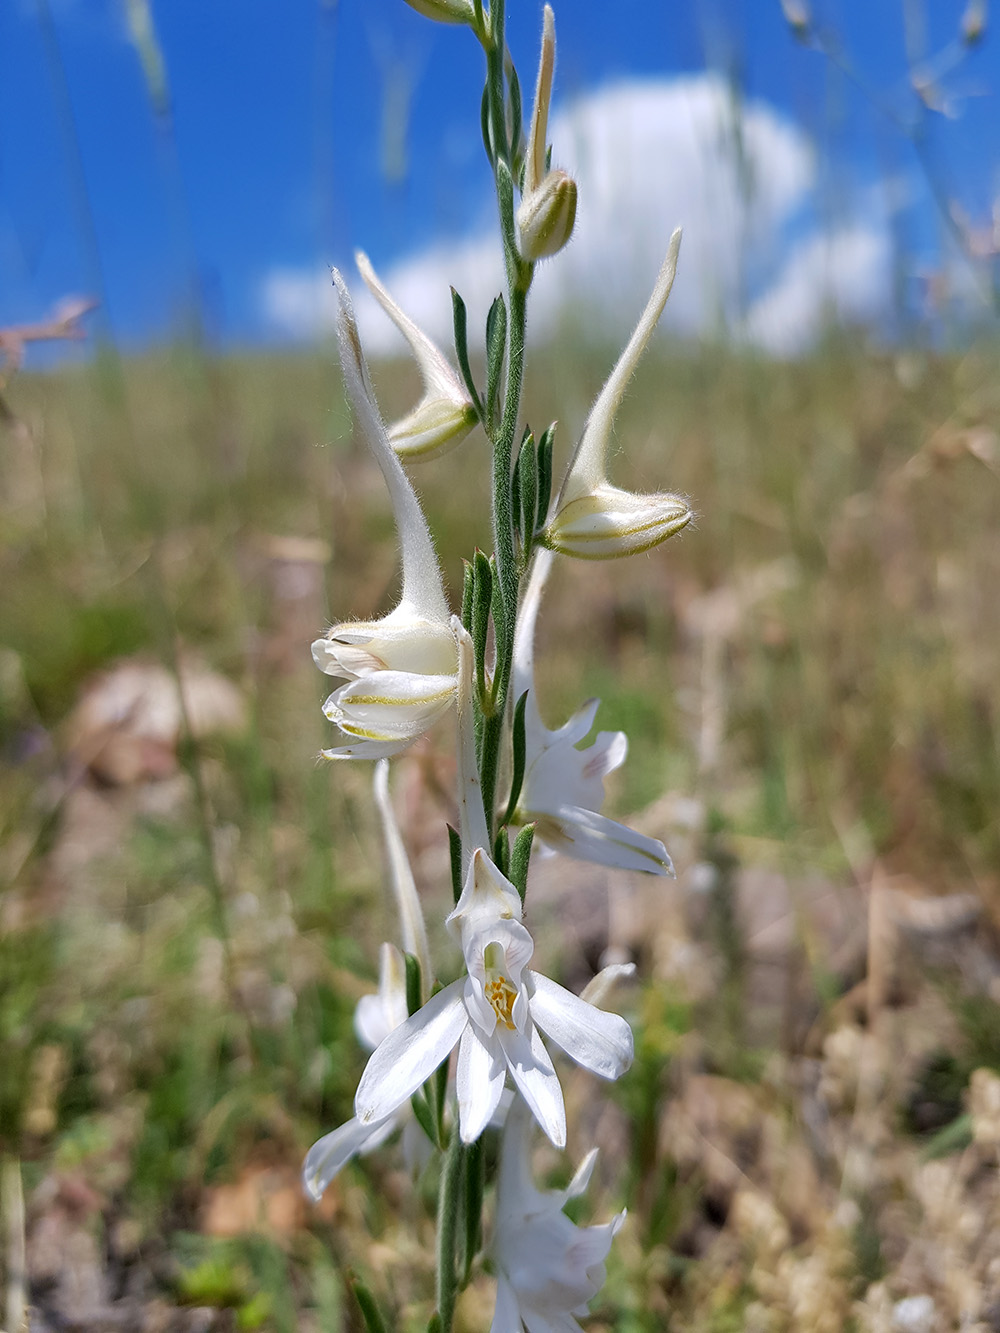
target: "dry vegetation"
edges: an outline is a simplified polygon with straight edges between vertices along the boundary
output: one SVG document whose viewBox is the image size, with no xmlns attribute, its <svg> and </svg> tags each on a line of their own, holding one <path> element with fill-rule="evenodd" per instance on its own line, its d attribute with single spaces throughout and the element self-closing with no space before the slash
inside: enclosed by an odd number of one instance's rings
<svg viewBox="0 0 1000 1333">
<path fill-rule="evenodd" d="M 604 1147 L 605 1174 L 584 1207 L 603 1220 L 623 1198 L 631 1211 L 591 1328 L 682 1333 L 1000 1330 L 999 758 L 1000 394 L 992 354 L 869 356 L 846 340 L 787 367 L 715 350 L 663 352 L 643 367 L 619 422 L 622 482 L 688 491 L 700 515 L 696 528 L 649 557 L 594 567 L 563 562 L 542 637 L 543 709 L 554 724 L 590 693 L 605 699 L 599 725 L 627 729 L 633 749 L 611 804 L 666 840 L 678 865 L 678 883 L 613 882 L 594 868 L 539 862 L 529 894 L 534 929 L 570 984 L 581 984 L 608 951 L 637 957 L 642 981 L 622 1002 L 637 1026 L 637 1066 L 603 1102 L 587 1080 L 567 1075 L 577 1141 L 538 1162 L 561 1178 L 594 1140 Z M 316 1212 L 299 1196 L 298 1169 L 306 1145 L 347 1116 L 362 1058 L 350 1026 L 388 917 L 363 768 L 317 768 L 325 730 L 308 642 L 330 617 L 387 609 L 396 572 L 389 514 L 378 476 L 351 431 L 330 357 L 209 359 L 183 348 L 166 357 L 16 378 L 7 386 L 0 486 L 0 1116 L 8 1285 L 24 1235 L 33 1330 L 359 1329 L 345 1274 L 353 1267 L 377 1289 L 402 1330 L 427 1326 L 433 1282 L 431 1181 L 410 1182 L 391 1150 L 349 1168 Z M 395 795 L 421 888 L 435 905 L 446 900 L 447 736 L 398 762 Z M 417 474 L 452 584 L 487 524 L 474 436 L 460 453 Z M 563 457 L 613 353 L 581 350 L 534 366 L 525 409 L 534 426 L 557 414 Z M 376 377 L 387 417 L 409 399 L 409 368 L 384 366 Z M 484 1273 L 463 1300 L 463 1329 L 487 1328 L 492 1284 Z M 567 926 L 559 895 L 570 878 L 584 904 Z"/>
</svg>

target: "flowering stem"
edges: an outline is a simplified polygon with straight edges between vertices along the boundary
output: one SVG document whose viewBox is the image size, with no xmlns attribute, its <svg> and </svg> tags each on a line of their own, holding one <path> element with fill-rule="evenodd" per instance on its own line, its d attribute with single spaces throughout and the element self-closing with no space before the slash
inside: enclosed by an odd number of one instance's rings
<svg viewBox="0 0 1000 1333">
<path fill-rule="evenodd" d="M 506 381 L 500 425 L 493 442 L 492 523 L 499 589 L 495 607 L 496 658 L 493 689 L 493 708 L 485 720 L 480 764 L 484 803 L 492 835 L 492 819 L 510 675 L 519 587 L 519 569 L 514 545 L 511 470 L 523 379 L 527 293 L 534 268 L 518 254 L 514 210 L 514 186 L 507 133 L 503 63 L 505 17 L 503 0 L 495 0 L 491 8 L 491 41 L 487 48 L 487 85 L 494 157 L 494 170 L 507 281 L 508 312 Z"/>
<path fill-rule="evenodd" d="M 437 1311 L 440 1323 L 440 1333 L 451 1333 L 457 1289 L 456 1263 L 455 1259 L 461 1180 L 462 1146 L 457 1126 L 453 1130 L 443 1161 L 439 1186 L 437 1221 Z"/>
</svg>

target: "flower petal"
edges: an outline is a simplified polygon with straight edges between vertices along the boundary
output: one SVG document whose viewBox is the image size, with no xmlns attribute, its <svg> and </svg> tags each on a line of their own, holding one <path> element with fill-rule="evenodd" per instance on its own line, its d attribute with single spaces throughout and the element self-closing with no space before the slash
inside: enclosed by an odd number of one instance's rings
<svg viewBox="0 0 1000 1333">
<path fill-rule="evenodd" d="M 495 1311 L 490 1333 L 524 1333 L 516 1295 L 510 1284 L 501 1273 L 497 1281 L 497 1289 Z"/>
<path fill-rule="evenodd" d="M 456 1078 L 460 1133 L 463 1142 L 469 1144 L 478 1139 L 494 1114 L 504 1088 L 506 1068 L 502 1047 L 496 1042 L 485 1043 L 471 1022 L 465 1029 L 459 1044 Z"/>
<path fill-rule="evenodd" d="M 455 677 L 389 670 L 372 672 L 341 687 L 330 695 L 323 706 L 324 714 L 349 735 L 384 743 L 417 738 L 449 708 L 454 698 Z"/>
<path fill-rule="evenodd" d="M 398 1127 L 397 1116 L 391 1115 L 383 1121 L 375 1124 L 362 1125 L 358 1118 L 353 1118 L 318 1140 L 308 1152 L 303 1167 L 303 1187 L 313 1202 L 318 1202 L 325 1190 L 346 1163 L 356 1155 L 373 1150 L 389 1137 Z"/>
<path fill-rule="evenodd" d="M 578 806 L 563 806 L 555 810 L 526 811 L 526 817 L 536 823 L 536 836 L 548 846 L 576 859 L 617 868 L 673 877 L 674 871 L 670 857 L 661 841 L 642 834 L 617 821 L 589 809 Z"/>
<path fill-rule="evenodd" d="M 577 1063 L 603 1078 L 616 1079 L 628 1069 L 632 1062 L 634 1049 L 632 1032 L 627 1022 L 620 1016 L 596 1008 L 540 973 L 525 969 L 524 977 L 528 987 L 530 1012 L 536 1024 Z"/>
<path fill-rule="evenodd" d="M 469 1020 L 462 998 L 465 977 L 450 984 L 386 1037 L 370 1058 L 360 1080 L 355 1099 L 355 1109 L 359 1120 L 368 1125 L 389 1115 L 418 1089 L 452 1051 Z"/>
<path fill-rule="evenodd" d="M 551 1061 L 536 1028 L 531 1024 L 527 1034 L 497 1026 L 497 1032 L 504 1051 L 511 1074 L 518 1088 L 542 1129 L 556 1147 L 564 1148 L 566 1140 L 565 1106 L 560 1084 Z"/>
</svg>

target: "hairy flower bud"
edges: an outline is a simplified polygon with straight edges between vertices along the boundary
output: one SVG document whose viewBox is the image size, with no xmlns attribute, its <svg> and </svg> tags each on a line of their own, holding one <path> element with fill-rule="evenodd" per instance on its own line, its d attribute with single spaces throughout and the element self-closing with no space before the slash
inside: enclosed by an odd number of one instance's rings
<svg viewBox="0 0 1000 1333">
<path fill-rule="evenodd" d="M 545 531 L 545 543 L 553 550 L 579 558 L 602 559 L 641 553 L 669 538 L 689 523 L 693 515 L 688 502 L 681 496 L 671 493 L 646 495 L 629 492 L 606 483 L 562 505 Z"/>
<path fill-rule="evenodd" d="M 546 4 L 544 11 L 542 43 L 534 105 L 528 140 L 521 202 L 517 212 L 520 253 L 529 263 L 555 254 L 569 241 L 574 226 L 577 202 L 577 184 L 564 170 L 547 170 L 547 127 L 555 60 L 555 35 L 553 10 Z"/>
<path fill-rule="evenodd" d="M 409 462 L 435 457 L 447 452 L 463 440 L 477 422 L 477 415 L 467 389 L 442 352 L 415 322 L 401 308 L 378 278 L 366 255 L 358 250 L 355 257 L 358 268 L 369 290 L 406 339 L 416 360 L 424 387 L 424 394 L 412 411 L 388 427 L 388 438 L 397 455 Z"/>
<path fill-rule="evenodd" d="M 577 203 L 577 184 L 565 171 L 553 170 L 546 175 L 539 187 L 523 197 L 517 212 L 520 254 L 530 262 L 554 255 L 568 242 L 574 227 Z"/>
<path fill-rule="evenodd" d="M 686 499 L 673 493 L 647 495 L 628 492 L 612 484 L 607 477 L 609 442 L 614 416 L 629 381 L 661 315 L 673 284 L 682 234 L 678 228 L 673 235 L 650 300 L 634 332 L 592 408 L 541 541 L 549 548 L 576 557 L 602 559 L 646 551 L 682 529 L 693 517 Z"/>
<path fill-rule="evenodd" d="M 423 16 L 434 21 L 446 23 L 471 23 L 475 16 L 471 0 L 406 0 L 407 4 Z"/>
</svg>

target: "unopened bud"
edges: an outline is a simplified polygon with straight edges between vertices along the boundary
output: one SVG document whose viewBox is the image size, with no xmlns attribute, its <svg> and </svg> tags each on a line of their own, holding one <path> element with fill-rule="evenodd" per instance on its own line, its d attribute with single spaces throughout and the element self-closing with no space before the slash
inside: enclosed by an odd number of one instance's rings
<svg viewBox="0 0 1000 1333">
<path fill-rule="evenodd" d="M 671 493 L 646 495 L 629 492 L 607 483 L 599 484 L 590 494 L 577 496 L 560 507 L 545 530 L 543 540 L 549 548 L 577 558 L 604 559 L 640 553 L 652 548 L 681 530 L 691 521 L 693 514 L 688 502 L 681 496 Z"/>
<path fill-rule="evenodd" d="M 459 23 L 472 22 L 474 18 L 474 11 L 471 0 L 406 0 L 407 4 L 419 13 L 434 21 L 446 23 Z"/>
<path fill-rule="evenodd" d="M 548 173 L 537 188 L 523 197 L 517 212 L 520 253 L 525 260 L 532 262 L 556 254 L 569 241 L 575 222 L 577 203 L 577 186 L 572 177 L 559 169 Z"/>
<path fill-rule="evenodd" d="M 985 33 L 987 18 L 987 0 L 969 0 L 960 24 L 960 34 L 962 42 L 967 46 L 977 45 L 982 39 Z"/>
<path fill-rule="evenodd" d="M 810 13 L 804 0 L 781 0 L 781 7 L 786 21 L 797 39 L 804 40 L 808 36 L 811 24 Z"/>
</svg>

